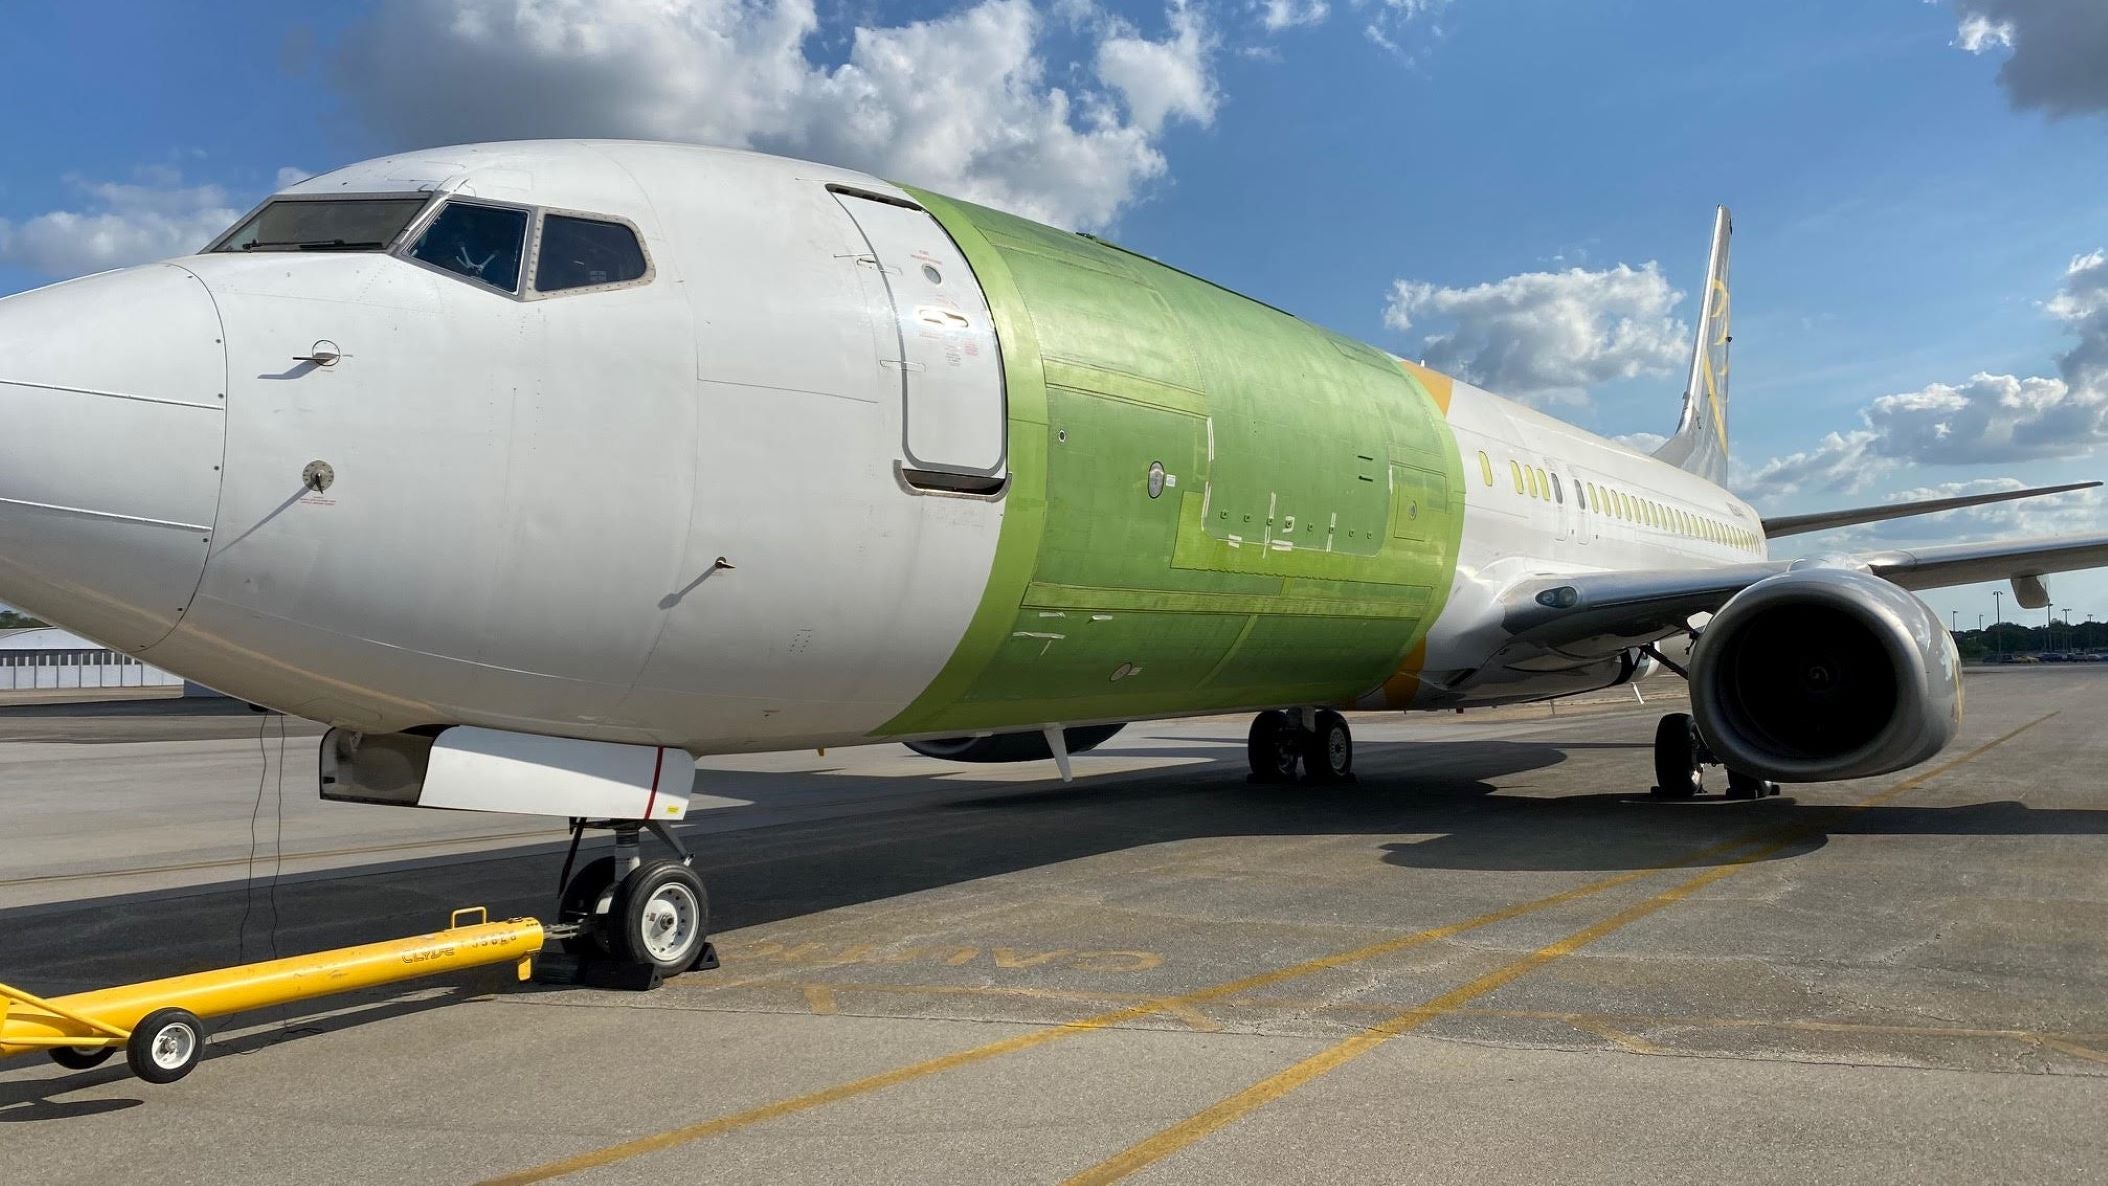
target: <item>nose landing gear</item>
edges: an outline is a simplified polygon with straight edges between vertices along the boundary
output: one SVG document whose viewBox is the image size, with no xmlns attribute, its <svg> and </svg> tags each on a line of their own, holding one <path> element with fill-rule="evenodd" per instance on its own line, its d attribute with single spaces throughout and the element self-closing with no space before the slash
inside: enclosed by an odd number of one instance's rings
<svg viewBox="0 0 2108 1186">
<path fill-rule="evenodd" d="M 1649 792 L 1657 798 L 1677 800 L 1692 798 L 1704 792 L 1704 766 L 1720 764 L 1700 735 L 1691 714 L 1674 713 L 1663 716 L 1657 724 L 1653 748 L 1655 784 Z M 1777 783 L 1729 770 L 1724 797 L 1733 800 L 1751 800 L 1781 794 Z"/>
<path fill-rule="evenodd" d="M 671 830 L 658 821 L 573 819 L 572 845 L 564 866 L 557 924 L 548 930 L 576 962 L 575 982 L 602 987 L 654 989 L 666 976 L 719 967 L 714 947 L 708 940 L 708 896 L 702 881 L 692 868 L 692 858 Z M 612 829 L 616 847 L 614 855 L 597 858 L 572 873 L 578 846 L 587 827 Z M 675 853 L 675 858 L 642 859 L 640 833 L 647 829 Z"/>
<path fill-rule="evenodd" d="M 1294 783 L 1300 770 L 1303 780 L 1312 783 L 1353 782 L 1353 744 L 1349 724 L 1341 714 L 1328 709 L 1306 709 L 1293 713 L 1273 709 L 1256 715 L 1248 735 L 1248 757 L 1253 783 Z"/>
</svg>

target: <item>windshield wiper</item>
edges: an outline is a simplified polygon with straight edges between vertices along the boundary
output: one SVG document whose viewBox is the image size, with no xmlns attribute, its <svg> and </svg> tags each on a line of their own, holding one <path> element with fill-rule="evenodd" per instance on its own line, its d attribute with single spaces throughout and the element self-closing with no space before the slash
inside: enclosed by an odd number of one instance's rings
<svg viewBox="0 0 2108 1186">
<path fill-rule="evenodd" d="M 253 241 L 242 246 L 242 250 L 354 251 L 362 250 L 381 250 L 387 245 L 379 241 L 349 241 L 339 238 L 330 240 Z"/>
</svg>

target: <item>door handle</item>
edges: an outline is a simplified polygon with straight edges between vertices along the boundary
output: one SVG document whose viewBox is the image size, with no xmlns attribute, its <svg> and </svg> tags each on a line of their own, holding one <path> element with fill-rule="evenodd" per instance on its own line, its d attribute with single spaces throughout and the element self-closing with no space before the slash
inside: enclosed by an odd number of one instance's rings
<svg viewBox="0 0 2108 1186">
<path fill-rule="evenodd" d="M 308 363 L 322 367 L 334 366 L 345 355 L 335 342 L 319 339 L 311 348 L 311 354 L 300 356 L 294 356 L 294 361 Z"/>
</svg>

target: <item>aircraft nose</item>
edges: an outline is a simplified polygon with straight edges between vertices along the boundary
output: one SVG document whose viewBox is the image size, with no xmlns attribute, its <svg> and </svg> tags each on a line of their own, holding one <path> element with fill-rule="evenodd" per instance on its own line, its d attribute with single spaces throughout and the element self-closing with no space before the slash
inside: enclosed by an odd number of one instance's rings
<svg viewBox="0 0 2108 1186">
<path fill-rule="evenodd" d="M 89 277 L 0 299 L 0 599 L 116 647 L 138 652 L 165 638 L 186 611 L 202 575 L 217 505 L 226 421 L 226 358 L 222 327 L 212 296 L 198 277 L 179 265 L 159 264 Z"/>
</svg>

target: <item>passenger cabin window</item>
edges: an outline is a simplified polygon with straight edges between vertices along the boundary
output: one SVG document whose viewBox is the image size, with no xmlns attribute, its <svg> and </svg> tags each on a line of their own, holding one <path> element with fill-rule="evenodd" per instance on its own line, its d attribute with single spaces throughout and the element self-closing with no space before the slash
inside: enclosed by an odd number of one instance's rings
<svg viewBox="0 0 2108 1186">
<path fill-rule="evenodd" d="M 647 269 L 645 256 L 633 229 L 623 224 L 547 213 L 543 219 L 534 280 L 536 290 L 546 293 L 578 288 L 622 283 L 643 278 Z"/>
<path fill-rule="evenodd" d="M 332 199 L 326 200 L 286 198 L 271 201 L 222 238 L 210 250 L 214 252 L 380 252 L 391 247 L 428 199 L 420 195 L 397 198 Z"/>
<path fill-rule="evenodd" d="M 1518 463 L 1511 459 L 1510 465 L 1512 477 L 1517 494 L 1528 493 L 1522 469 Z"/>
<path fill-rule="evenodd" d="M 1585 510 L 1589 509 L 1589 502 L 1586 495 L 1587 483 L 1583 480 L 1576 479 L 1576 495 L 1577 503 L 1581 509 Z"/>
<path fill-rule="evenodd" d="M 1494 470 L 1488 454 L 1481 449 L 1477 454 L 1481 470 L 1484 484 L 1490 488 L 1494 482 Z"/>
<path fill-rule="evenodd" d="M 1554 500 L 1559 503 L 1564 504 L 1563 487 L 1556 473 L 1549 474 Z"/>
<path fill-rule="evenodd" d="M 413 258 L 508 293 L 517 293 L 528 220 L 527 211 L 458 201 L 450 202 L 429 225 L 410 252 Z"/>
</svg>

